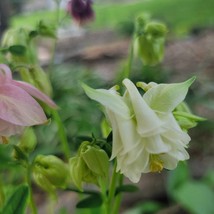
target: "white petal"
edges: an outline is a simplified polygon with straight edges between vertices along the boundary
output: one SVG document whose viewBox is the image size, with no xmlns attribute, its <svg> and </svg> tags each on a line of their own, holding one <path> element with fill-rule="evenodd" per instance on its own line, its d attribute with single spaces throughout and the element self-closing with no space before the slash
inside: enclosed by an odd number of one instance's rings
<svg viewBox="0 0 214 214">
<path fill-rule="evenodd" d="M 169 151 L 170 151 L 171 147 L 171 145 L 166 142 L 163 141 L 160 135 L 155 135 L 147 138 L 143 138 L 142 141 L 145 145 L 147 152 L 151 154 L 156 154 L 165 153 Z"/>
<path fill-rule="evenodd" d="M 143 99 L 142 97 L 135 86 L 129 79 L 125 79 L 123 82 L 123 83 L 127 89 L 129 97 L 130 97 L 131 104 L 133 108 L 134 114 L 136 118 L 137 124 L 137 129 L 140 135 L 145 137 L 146 136 L 159 132 L 159 129 L 162 124 L 162 123 L 159 119 L 155 113 L 147 104 Z"/>
<path fill-rule="evenodd" d="M 160 157 L 163 162 L 164 169 L 165 168 L 169 170 L 172 170 L 176 168 L 178 163 L 178 160 L 175 158 L 167 154 L 163 154 L 165 155 L 160 155 Z"/>
<path fill-rule="evenodd" d="M 160 84 L 156 86 L 153 87 L 145 93 L 143 97 L 144 99 L 152 109 L 162 112 L 172 112 L 177 105 L 183 101 L 188 91 L 188 89 L 194 81 L 196 77 L 193 77 L 188 80 L 184 82 L 180 83 L 168 84 Z"/>
<path fill-rule="evenodd" d="M 95 100 L 101 104 L 105 107 L 110 109 L 113 112 L 121 116 L 121 117 L 128 118 L 126 119 L 130 118 L 130 111 L 128 107 L 121 96 L 115 93 L 111 93 L 113 92 L 111 90 L 99 89 L 94 89 L 84 84 L 82 84 L 82 86 L 86 93 L 91 99 Z"/>
</svg>

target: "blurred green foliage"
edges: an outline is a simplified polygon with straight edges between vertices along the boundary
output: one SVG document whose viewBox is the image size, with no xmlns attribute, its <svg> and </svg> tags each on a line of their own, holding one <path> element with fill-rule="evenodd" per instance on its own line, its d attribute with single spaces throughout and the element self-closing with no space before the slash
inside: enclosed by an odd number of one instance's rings
<svg viewBox="0 0 214 214">
<path fill-rule="evenodd" d="M 173 0 L 151 0 L 149 1 L 135 1 L 128 3 L 100 3 L 94 4 L 95 11 L 96 15 L 95 21 L 89 25 L 95 29 L 116 28 L 120 25 L 124 25 L 119 27 L 124 33 L 125 27 L 127 31 L 131 31 L 133 27 L 131 23 L 135 18 L 139 14 L 147 12 L 152 14 L 154 18 L 164 21 L 169 27 L 170 31 L 178 35 L 182 35 L 187 33 L 192 30 L 199 28 L 212 27 L 214 22 L 214 15 L 213 11 L 214 5 L 214 0 L 206 0 L 206 3 L 202 0 Z M 31 26 L 35 24 L 42 17 L 46 20 L 55 20 L 55 11 L 40 11 L 29 14 L 23 15 L 19 15 L 12 17 L 11 21 L 11 25 L 17 27 L 22 26 L 24 22 L 26 26 Z M 61 11 L 60 17 L 62 18 L 66 16 L 65 11 Z M 67 16 L 67 23 L 70 18 L 70 16 Z"/>
<path fill-rule="evenodd" d="M 67 64 L 63 64 L 55 67 L 52 71 L 50 76 L 52 84 L 54 91 L 54 96 L 53 98 L 59 107 L 60 105 L 59 113 L 65 126 L 66 132 L 72 151 L 76 151 L 78 144 L 84 140 L 87 140 L 87 137 L 91 137 L 92 133 L 96 136 L 100 136 L 100 123 L 102 114 L 95 102 L 91 102 L 84 92 L 80 85 L 80 81 L 88 84 L 97 88 L 104 84 L 102 80 L 91 71 L 83 66 Z M 57 127 L 53 120 L 49 125 L 46 126 L 36 127 L 36 131 L 38 138 L 39 145 L 36 151 L 37 154 L 51 154 L 55 153 L 61 149 L 58 148 L 59 144 L 59 141 L 57 133 Z"/>
</svg>

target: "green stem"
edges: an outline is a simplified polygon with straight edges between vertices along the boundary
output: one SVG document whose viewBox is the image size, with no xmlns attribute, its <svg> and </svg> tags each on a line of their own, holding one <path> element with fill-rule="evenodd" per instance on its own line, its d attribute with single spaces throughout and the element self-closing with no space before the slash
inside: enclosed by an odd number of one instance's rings
<svg viewBox="0 0 214 214">
<path fill-rule="evenodd" d="M 134 46 L 133 48 L 134 44 L 133 46 L 134 39 L 132 39 L 130 48 L 128 62 L 124 71 L 123 78 L 129 78 L 130 76 L 133 62 L 134 50 Z"/>
<path fill-rule="evenodd" d="M 30 204 L 32 212 L 32 214 L 36 214 L 38 213 L 37 210 L 36 206 L 33 196 L 33 194 L 31 180 L 31 166 L 32 165 L 28 164 L 27 169 L 27 173 L 26 178 L 29 189 L 30 199 Z"/>
<path fill-rule="evenodd" d="M 114 201 L 113 209 L 112 214 L 118 214 L 119 212 L 120 207 L 122 199 L 122 195 L 120 192 L 116 197 Z M 123 179 L 124 177 L 121 173 L 119 176 L 119 186 L 123 185 Z"/>
<path fill-rule="evenodd" d="M 58 127 L 58 134 L 60 138 L 62 149 L 63 152 L 67 160 L 68 159 L 70 158 L 70 150 L 68 142 L 67 137 L 63 123 L 61 119 L 57 110 L 52 110 L 52 114 L 54 118 L 54 120 L 56 123 Z"/>
<path fill-rule="evenodd" d="M 108 211 L 110 211 L 112 207 L 114 199 L 116 188 L 118 177 L 119 174 L 116 171 L 117 164 L 115 160 L 113 171 L 112 176 L 112 177 L 109 190 L 108 201 Z M 110 212 L 108 213 L 110 214 Z"/>
<path fill-rule="evenodd" d="M 103 212 L 101 213 L 105 214 L 109 214 L 108 200 L 107 195 L 107 187 L 106 183 L 105 178 L 101 178 L 99 179 L 99 183 L 101 190 L 102 194 L 103 204 L 102 210 Z"/>
</svg>

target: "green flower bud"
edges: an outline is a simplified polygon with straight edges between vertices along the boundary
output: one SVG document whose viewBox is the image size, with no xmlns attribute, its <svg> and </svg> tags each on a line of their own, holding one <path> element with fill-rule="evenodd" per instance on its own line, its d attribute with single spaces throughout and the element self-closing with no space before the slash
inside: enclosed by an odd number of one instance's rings
<svg viewBox="0 0 214 214">
<path fill-rule="evenodd" d="M 206 119 L 195 115 L 191 113 L 191 111 L 188 106 L 185 102 L 183 102 L 178 106 L 177 106 L 175 110 L 174 109 L 173 114 L 178 123 L 183 130 L 187 131 L 191 128 L 192 128 L 196 126 L 198 122 L 203 121 L 207 120 Z"/>
<path fill-rule="evenodd" d="M 20 141 L 17 146 L 24 152 L 28 154 L 32 152 L 32 150 L 33 152 L 37 143 L 36 135 L 35 134 L 32 128 L 26 128 L 22 135 L 20 139 Z"/>
<path fill-rule="evenodd" d="M 146 24 L 149 20 L 150 19 L 150 15 L 148 14 L 145 14 L 141 15 L 136 18 L 135 27 L 135 31 L 137 35 L 142 35 L 144 32 L 144 28 Z"/>
<path fill-rule="evenodd" d="M 56 29 L 55 25 L 54 25 L 51 23 L 44 20 L 41 20 L 38 25 L 37 28 L 38 34 L 42 36 L 53 38 L 56 38 Z"/>
<path fill-rule="evenodd" d="M 78 152 L 77 156 L 70 159 L 69 161 L 70 173 L 73 183 L 80 189 L 82 189 L 82 183 L 84 182 L 89 183 L 93 183 L 97 185 L 98 185 L 98 182 L 99 178 L 106 178 L 108 174 L 109 164 L 109 160 L 108 156 L 105 151 L 87 141 L 86 141 L 81 144 L 81 145 L 78 151 Z"/>
<path fill-rule="evenodd" d="M 160 62 L 163 58 L 164 54 L 164 50 L 165 36 L 167 32 L 167 29 L 165 25 L 157 22 L 149 22 L 145 24 L 145 22 L 141 23 L 143 21 L 140 19 L 136 20 L 142 24 L 138 24 L 138 28 L 137 28 L 135 41 L 134 46 L 135 53 L 141 57 L 145 65 L 154 65 Z"/>
<path fill-rule="evenodd" d="M 18 29 L 10 29 L 7 31 L 5 33 L 2 40 L 2 46 L 4 49 L 6 53 L 7 50 L 7 60 L 12 63 L 15 64 L 34 63 L 36 59 L 35 51 L 35 47 L 33 45 L 30 41 L 30 35 L 29 37 L 30 32 L 31 31 L 25 28 L 20 28 Z"/>
<path fill-rule="evenodd" d="M 34 163 L 33 172 L 33 176 L 36 183 L 43 189 L 48 192 L 52 194 L 56 194 L 55 193 L 56 188 L 65 188 L 67 184 L 69 174 L 68 170 L 68 166 L 62 160 L 55 156 L 51 155 L 46 156 L 42 155 L 38 155 L 35 160 Z"/>
<path fill-rule="evenodd" d="M 26 51 L 27 47 L 27 42 L 28 34 L 26 30 L 22 28 L 18 28 L 20 29 L 10 29 L 7 31 L 5 33 L 2 40 L 2 46 L 9 49 L 8 50 L 12 53 L 10 54 L 19 55 L 24 55 Z"/>
<path fill-rule="evenodd" d="M 18 69 L 23 80 L 33 85 L 40 90 L 46 94 L 51 97 L 52 95 L 52 87 L 49 79 L 47 75 L 43 69 L 38 65 L 33 65 L 27 68 L 25 68 L 23 67 Z"/>
</svg>

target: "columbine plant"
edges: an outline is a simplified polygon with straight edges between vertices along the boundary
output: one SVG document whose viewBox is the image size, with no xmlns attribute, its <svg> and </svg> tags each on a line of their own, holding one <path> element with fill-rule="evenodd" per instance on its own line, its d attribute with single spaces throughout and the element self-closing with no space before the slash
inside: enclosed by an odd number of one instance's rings
<svg viewBox="0 0 214 214">
<path fill-rule="evenodd" d="M 20 75 L 23 81 L 13 80 L 10 68 L 4 64 L 0 64 L 0 138 L 4 144 L 8 143 L 8 137 L 17 134 L 21 135 L 18 143 L 13 144 L 13 158 L 26 169 L 26 185 L 20 185 L 6 201 L 2 186 L 0 186 L 0 203 L 3 207 L 0 212 L 5 213 L 11 212 L 10 203 L 17 203 L 13 207 L 15 213 L 18 206 L 24 214 L 25 204 L 29 196 L 32 213 L 37 214 L 37 208 L 33 198 L 32 176 L 36 184 L 56 199 L 58 188 L 90 195 L 77 204 L 77 208 L 100 207 L 100 213 L 111 214 L 119 213 L 122 192 L 136 190 L 135 186 L 128 186 L 123 184 L 123 176 L 127 177 L 131 182 L 136 183 L 141 179 L 141 173 L 160 172 L 164 169 L 172 170 L 176 168 L 178 162 L 190 159 L 187 150 L 190 140 L 188 129 L 196 126 L 198 121 L 204 120 L 192 114 L 184 100 L 190 87 L 195 80 L 193 77 L 181 83 L 163 84 L 139 82 L 135 85 L 131 80 L 130 75 L 134 56 L 140 57 L 145 65 L 154 65 L 160 62 L 164 55 L 164 45 L 167 28 L 163 23 L 151 21 L 147 18 L 140 16 L 136 22 L 136 27 L 127 66 L 123 76 L 123 92 L 119 92 L 119 86 L 114 86 L 109 89 L 94 89 L 82 83 L 83 88 L 88 97 L 100 103 L 105 115 L 107 123 L 101 123 L 106 134 L 99 139 L 89 137 L 80 144 L 77 152 L 71 154 L 63 124 L 56 110 L 57 106 L 46 94 L 50 96 L 54 93 L 47 75 L 39 64 L 34 45 L 31 41 L 38 36 L 51 37 L 56 45 L 56 32 L 55 25 L 51 25 L 46 21 L 40 21 L 35 29 L 28 30 L 24 28 L 8 31 L 3 38 L 3 52 L 5 58 Z M 31 153 L 35 150 L 37 142 L 32 126 L 44 124 L 48 121 L 43 109 L 34 98 L 39 99 L 52 108 L 51 113 L 58 126 L 58 133 L 60 137 L 64 154 L 63 160 L 56 156 L 37 154 L 31 157 Z M 91 0 L 69 0 L 67 10 L 77 23 L 82 24 L 94 17 Z M 96 188 L 92 190 L 85 190 L 84 183 L 94 184 Z M 56 0 L 58 8 L 56 27 L 59 23 L 59 12 L 60 0 Z M 53 68 L 54 54 L 50 68 Z M 13 198 L 20 198 L 18 202 Z"/>
</svg>

